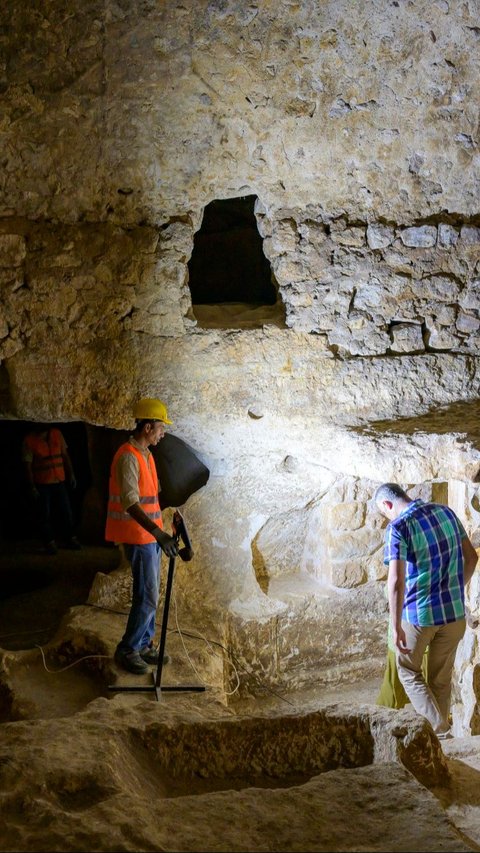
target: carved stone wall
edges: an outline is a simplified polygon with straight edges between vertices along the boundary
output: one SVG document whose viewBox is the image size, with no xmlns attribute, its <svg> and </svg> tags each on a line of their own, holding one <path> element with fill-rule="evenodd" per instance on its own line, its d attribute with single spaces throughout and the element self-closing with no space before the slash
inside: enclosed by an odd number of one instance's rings
<svg viewBox="0 0 480 853">
<path fill-rule="evenodd" d="M 345 356 L 414 353 L 429 351 L 478 351 L 480 319 L 480 228 L 472 224 L 442 222 L 402 227 L 375 222 L 350 224 L 346 218 L 332 219 L 313 209 L 306 212 L 279 212 L 273 221 L 266 215 L 260 217 L 262 232 L 265 236 L 265 250 L 270 259 L 286 307 L 288 327 L 321 335 L 331 349 Z"/>
<path fill-rule="evenodd" d="M 157 3 L 150 0 L 35 0 L 29 4 L 6 0 L 1 40 L 0 193 L 0 404 L 3 418 L 83 421 L 93 426 L 129 428 L 131 404 L 139 396 L 159 396 L 167 402 L 177 432 L 197 449 L 211 471 L 210 481 L 185 507 L 196 543 L 196 560 L 178 575 L 178 594 L 248 658 L 252 669 L 294 686 L 324 667 L 360 665 L 370 631 L 369 655 L 383 659 L 385 630 L 381 533 L 368 502 L 378 481 L 395 480 L 416 489 L 456 479 L 472 487 L 479 471 L 478 430 L 468 409 L 478 401 L 479 258 L 480 238 L 478 160 L 478 3 L 366 1 L 353 7 L 350 0 L 319 2 L 208 0 Z M 257 195 L 256 218 L 285 313 L 285 324 L 261 314 L 252 329 L 230 317 L 213 330 L 197 323 L 188 285 L 188 263 L 205 208 L 210 200 Z M 341 623 L 351 594 L 358 625 L 369 601 L 374 601 L 362 630 L 347 621 L 340 637 L 332 630 L 322 650 L 315 645 L 315 624 L 326 618 L 321 599 L 326 587 L 335 601 L 344 596 L 336 621 Z M 445 427 L 438 411 L 458 403 L 465 407 Z M 419 419 L 408 432 L 391 422 L 409 417 Z M 377 430 L 366 426 L 381 419 L 392 421 Z M 294 575 L 295 591 L 280 584 Z"/>
<path fill-rule="evenodd" d="M 78 0 L 37 0 L 27 5 L 11 0 L 3 4 L 6 29 L 2 41 L 3 135 L 2 208 L 4 214 L 76 222 L 80 220 L 159 224 L 210 200 L 250 192 L 258 194 L 269 209 L 313 205 L 335 219 L 344 216 L 352 227 L 363 222 L 406 228 L 444 212 L 467 218 L 478 214 L 477 138 L 478 104 L 475 93 L 478 88 L 478 4 L 472 0 L 464 2 L 403 2 L 387 6 L 379 0 L 357 4 L 354 16 L 349 0 L 256 2 L 247 6 L 239 0 L 207 0 L 158 3 L 141 0 L 94 0 L 87 5 Z"/>
</svg>

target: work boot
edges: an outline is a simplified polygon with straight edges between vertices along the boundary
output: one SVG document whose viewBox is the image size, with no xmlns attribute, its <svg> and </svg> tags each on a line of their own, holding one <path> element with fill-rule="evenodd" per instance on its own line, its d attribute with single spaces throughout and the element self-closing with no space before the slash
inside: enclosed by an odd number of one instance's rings
<svg viewBox="0 0 480 853">
<path fill-rule="evenodd" d="M 154 647 L 153 642 L 149 645 L 142 648 L 139 653 L 142 659 L 148 664 L 153 665 L 157 665 L 159 661 L 159 647 Z M 170 661 L 170 656 L 166 654 L 163 657 L 163 664 L 168 664 Z"/>
<path fill-rule="evenodd" d="M 131 651 L 127 652 L 117 648 L 114 655 L 115 663 L 122 668 L 135 674 L 144 674 L 149 671 L 147 663 L 143 660 L 138 651 Z"/>
<path fill-rule="evenodd" d="M 56 543 L 54 540 L 50 540 L 45 546 L 45 553 L 51 555 L 56 555 L 58 551 Z"/>
<path fill-rule="evenodd" d="M 436 733 L 439 740 L 442 740 L 453 739 L 453 734 L 452 734 L 450 729 L 447 730 L 443 732 L 440 732 Z"/>
<path fill-rule="evenodd" d="M 72 550 L 79 550 L 81 549 L 81 545 L 77 537 L 76 536 L 72 536 L 68 542 L 67 547 Z"/>
</svg>

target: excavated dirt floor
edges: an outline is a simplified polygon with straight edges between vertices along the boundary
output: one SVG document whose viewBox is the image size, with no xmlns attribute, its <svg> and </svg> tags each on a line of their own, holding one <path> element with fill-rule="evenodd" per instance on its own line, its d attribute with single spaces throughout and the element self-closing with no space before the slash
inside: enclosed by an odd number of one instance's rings
<svg viewBox="0 0 480 853">
<path fill-rule="evenodd" d="M 95 838 L 95 821 L 84 830 L 94 834 L 83 840 L 76 824 L 70 836 L 61 823 L 70 826 L 74 814 L 86 816 L 102 804 L 103 819 L 121 825 L 119 813 L 106 814 L 113 801 L 106 791 L 85 802 L 59 782 L 58 798 L 63 791 L 59 815 L 41 818 L 38 829 L 36 815 L 8 812 L 8 831 L 0 845 L 1 851 L 72 850 L 287 850 L 480 850 L 480 737 L 447 740 L 441 745 L 450 771 L 450 783 L 432 791 L 433 797 L 404 769 L 390 765 L 333 771 L 317 777 L 298 773 L 273 781 L 253 775 L 217 782 L 199 777 L 187 783 L 170 778 L 163 779 L 164 793 L 155 785 L 157 830 L 183 821 L 181 836 L 156 834 L 156 827 L 147 832 L 144 814 L 142 827 L 125 847 L 125 830 L 108 843 L 100 830 Z M 155 714 L 155 693 L 116 692 L 109 689 L 108 679 L 86 660 L 73 667 L 50 655 L 47 648 L 68 608 L 85 604 L 96 571 L 107 573 L 118 566 L 117 550 L 103 547 L 85 547 L 79 552 L 62 551 L 48 558 L 32 543 L 16 543 L 3 548 L 0 567 L 4 597 L 0 602 L 0 648 L 13 654 L 13 685 L 19 700 L 17 722 L 21 750 L 30 725 L 40 726 L 34 737 L 35 750 L 41 755 L 42 737 L 58 737 L 55 728 L 50 736 L 44 726 L 69 727 L 68 719 L 79 713 L 85 732 L 90 726 L 87 720 L 102 716 L 102 700 L 122 718 L 144 707 Z M 226 713 L 234 718 L 304 714 L 330 704 L 345 703 L 353 710 L 357 706 L 374 705 L 381 676 L 370 680 L 280 695 L 268 690 L 260 697 L 232 701 Z M 218 694 L 208 688 L 203 694 L 162 694 L 163 711 L 180 730 L 189 715 L 218 714 Z M 172 661 L 165 673 L 165 683 L 196 682 L 176 634 L 168 639 Z M 152 765 L 136 768 L 135 776 L 149 789 Z M 321 839 L 305 827 L 318 819 L 318 807 L 324 816 Z M 115 628 L 118 615 L 101 614 Z M 337 822 L 344 808 L 348 808 L 349 820 Z M 252 815 L 252 822 L 242 831 L 246 813 Z M 72 732 L 72 761 L 75 766 L 74 728 Z M 129 676 L 119 676 L 120 683 L 131 683 Z M 7 725 L 11 719 L 6 712 L 0 721 Z M 88 740 L 83 760 L 88 764 Z M 388 791 L 396 792 L 388 806 Z M 387 826 L 382 808 L 389 811 Z M 105 731 L 112 723 L 107 713 Z M 360 820 L 358 833 L 351 829 Z M 48 828 L 43 835 L 41 819 Z"/>
</svg>

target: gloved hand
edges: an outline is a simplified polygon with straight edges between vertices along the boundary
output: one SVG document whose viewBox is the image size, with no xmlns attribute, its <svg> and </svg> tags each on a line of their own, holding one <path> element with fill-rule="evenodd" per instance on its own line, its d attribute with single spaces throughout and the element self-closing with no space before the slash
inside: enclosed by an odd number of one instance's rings
<svg viewBox="0 0 480 853">
<path fill-rule="evenodd" d="M 179 549 L 178 553 L 182 560 L 185 561 L 191 561 L 193 557 L 194 553 L 192 549 L 186 546 Z"/>
<path fill-rule="evenodd" d="M 77 483 L 76 479 L 74 475 L 71 475 L 70 480 L 70 486 L 72 489 L 76 489 Z"/>
<path fill-rule="evenodd" d="M 37 500 L 39 497 L 39 492 L 37 488 L 34 484 L 30 484 L 30 494 L 32 498 L 32 499 Z"/>
<path fill-rule="evenodd" d="M 168 557 L 172 557 L 177 556 L 178 552 L 178 547 L 175 538 L 166 533 L 158 527 L 153 533 L 157 541 L 165 553 Z"/>
</svg>

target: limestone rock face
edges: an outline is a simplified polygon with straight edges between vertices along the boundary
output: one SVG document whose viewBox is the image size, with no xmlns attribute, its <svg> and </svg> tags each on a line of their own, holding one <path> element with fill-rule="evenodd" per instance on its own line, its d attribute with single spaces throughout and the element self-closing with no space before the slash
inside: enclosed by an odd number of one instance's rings
<svg viewBox="0 0 480 853">
<path fill-rule="evenodd" d="M 179 605 L 227 651 L 211 668 L 219 691 L 230 696 L 236 677 L 227 653 L 235 654 L 240 695 L 254 698 L 263 687 L 295 691 L 309 684 L 340 684 L 381 674 L 386 650 L 387 615 L 383 555 L 384 524 L 372 501 L 379 482 L 397 481 L 413 495 L 453 504 L 476 545 L 480 545 L 480 516 L 475 503 L 480 467 L 479 401 L 480 255 L 478 116 L 478 3 L 422 0 L 388 4 L 374 0 L 352 5 L 351 0 L 150 2 L 146 0 L 48 0 L 34 4 L 8 0 L 3 11 L 0 132 L 0 414 L 5 420 L 82 421 L 91 430 L 131 428 L 132 403 L 141 396 L 157 396 L 166 401 L 176 432 L 194 448 L 211 473 L 207 484 L 182 507 L 193 539 L 194 560 L 177 565 L 175 582 Z M 254 197 L 254 219 L 277 299 L 273 306 L 242 302 L 195 305 L 189 285 L 189 263 L 210 201 Z M 66 834 L 57 810 L 60 795 L 72 850 L 83 845 L 82 814 L 92 808 L 92 826 L 103 806 L 111 824 L 130 811 L 122 780 L 96 776 L 80 752 L 73 781 L 56 767 L 47 794 L 11 790 L 12 810 L 33 811 L 34 832 L 48 822 L 55 850 Z M 457 663 L 453 714 L 457 734 L 479 731 L 476 635 L 467 632 Z M 129 567 L 123 559 L 115 572 L 95 579 L 88 604 L 126 610 L 130 593 Z M 112 627 L 92 610 L 76 614 L 67 633 L 69 643 L 114 651 Z M 112 840 L 98 830 L 96 849 L 165 846 L 165 837 L 128 827 Z M 382 770 L 380 785 L 404 786 L 406 803 L 413 780 Z M 294 795 L 268 792 L 274 814 L 298 802 Z M 385 846 L 382 842 L 329 836 L 324 845 Z M 103 755 L 109 768 L 124 754 L 113 736 Z M 161 812 L 172 825 L 194 807 L 191 802 Z M 355 770 L 359 788 L 375 786 L 379 780 L 363 766 Z M 99 482 L 108 477 L 109 460 L 90 458 Z M 329 789 L 309 782 L 327 809 Z M 106 507 L 99 489 L 91 501 L 99 516 Z M 239 819 L 251 795 L 239 792 Z M 126 755 L 132 778 L 138 778 L 138 765 Z M 239 259 L 226 258 L 225 278 Z M 463 842 L 448 838 L 449 849 L 463 849 Z M 149 825 L 148 805 L 137 804 Z M 215 795 L 225 815 L 224 793 Z M 305 850 L 319 841 L 303 837 Z M 262 845 L 252 829 L 251 847 Z M 438 759 L 426 745 L 432 768 Z M 185 834 L 185 850 L 197 837 Z M 8 839 L 21 845 L 13 827 Z"/>
<path fill-rule="evenodd" d="M 378 222 L 369 223 L 366 216 L 363 227 L 350 227 L 346 216 L 332 219 L 319 208 L 306 214 L 292 209 L 259 215 L 261 233 L 265 236 L 264 245 L 274 271 L 286 309 L 286 324 L 292 328 L 321 335 L 332 349 L 346 355 L 416 352 L 451 349 L 477 351 L 476 323 L 479 317 L 472 308 L 478 284 L 476 271 L 480 244 L 476 243 L 476 229 L 454 228 L 446 223 L 413 227 L 387 227 Z M 446 244 L 446 228 L 457 236 Z M 284 215 L 289 219 L 278 222 L 276 217 Z M 465 311 L 463 305 L 469 304 L 471 310 Z"/>
<path fill-rule="evenodd" d="M 472 95 L 478 85 L 476 4 L 426 3 L 388 7 L 376 0 L 364 3 L 353 20 L 349 0 L 292 4 L 282 0 L 274 8 L 264 1 L 248 7 L 237 0 L 188 4 L 116 3 L 106 0 L 88 4 L 45 2 L 39 15 L 31 17 L 23 5 L 10 0 L 5 11 L 9 26 L 4 75 L 5 111 L 2 126 L 8 160 L 3 173 L 4 210 L 31 217 L 76 221 L 82 211 L 94 222 L 110 217 L 120 222 L 163 219 L 165 212 L 189 211 L 192 202 L 259 191 L 270 208 L 320 203 L 324 211 L 372 214 L 408 227 L 423 227 L 413 220 L 442 210 L 477 214 L 475 103 Z"/>
<path fill-rule="evenodd" d="M 4 410 L 9 416 L 76 417 L 116 426 L 139 389 L 172 393 L 165 363 L 174 359 L 181 383 L 197 358 L 204 388 L 211 381 L 211 365 L 201 358 L 211 347 L 232 370 L 243 355 L 233 353 L 225 335 L 203 335 L 191 353 L 192 337 L 199 333 L 188 287 L 188 263 L 206 204 L 213 199 L 255 194 L 257 223 L 285 313 L 286 331 L 280 338 L 265 338 L 267 331 L 245 341 L 278 378 L 269 388 L 273 403 L 289 373 L 308 387 L 308 358 L 314 358 L 316 376 L 328 369 L 318 358 L 457 352 L 477 354 L 480 321 L 478 295 L 477 149 L 473 132 L 477 76 L 475 10 L 468 5 L 423 3 L 386 9 L 378 0 L 368 0 L 353 23 L 347 2 L 278 4 L 275 12 L 263 1 L 245 12 L 244 4 L 199 2 L 193 5 L 96 2 L 86 9 L 82 3 L 44 3 L 38 16 L 30 16 L 20 3 L 10 0 L 5 13 L 9 26 L 4 48 L 2 135 L 6 158 L 0 190 L 1 348 L 11 386 Z M 364 384 L 367 417 L 379 397 L 373 376 Z M 475 366 L 464 369 L 475 388 L 455 387 L 453 399 L 476 393 Z M 441 357 L 434 371 L 442 386 L 448 384 L 449 362 Z M 430 382 L 429 399 L 418 402 L 423 409 L 440 398 Z M 43 394 L 50 375 L 56 375 L 55 394 Z M 155 371 L 142 367 L 146 353 L 153 353 Z M 432 362 L 418 362 L 420 373 L 432 374 Z M 334 412 L 343 406 L 342 395 L 336 394 Z M 279 348 L 293 357 L 276 361 Z M 43 406 L 31 390 L 42 388 Z"/>
<path fill-rule="evenodd" d="M 16 722 L 2 728 L 0 739 L 3 832 L 0 847 L 1 851 L 45 849 L 47 839 L 51 850 L 87 850 L 90 843 L 97 850 L 162 848 L 168 850 L 229 849 L 260 850 L 266 843 L 284 850 L 341 850 L 359 843 L 376 851 L 387 845 L 392 851 L 421 843 L 424 850 L 465 850 L 472 849 L 457 838 L 436 800 L 424 786 L 444 785 L 450 773 L 436 738 L 406 711 L 398 719 L 387 709 L 361 708 L 358 716 L 339 704 L 302 715 L 234 718 L 214 703 L 203 709 L 183 700 L 175 707 L 164 707 L 141 700 L 132 706 L 119 697 L 117 702 L 99 699 L 77 717 L 76 737 L 72 739 L 69 719 Z M 351 809 L 358 809 L 358 819 L 337 820 L 346 799 L 352 801 Z M 368 810 L 359 812 L 366 788 L 372 801 Z M 385 826 L 385 811 L 393 810 L 394 821 Z"/>
<path fill-rule="evenodd" d="M 478 396 L 478 251 L 476 142 L 469 128 L 474 118 L 477 75 L 475 15 L 469 5 L 443 4 L 391 7 L 369 0 L 353 23 L 348 2 L 277 4 L 275 15 L 267 2 L 247 9 L 239 2 L 179 4 L 97 3 L 44 3 L 36 15 L 10 0 L 3 75 L 4 108 L 1 129 L 5 152 L 0 203 L 2 410 L 6 417 L 83 420 L 91 424 L 128 428 L 131 402 L 141 394 L 166 398 L 178 429 L 203 455 L 213 475 L 208 485 L 188 506 L 196 536 L 196 563 L 184 583 L 210 605 L 246 615 L 283 613 L 286 604 L 261 588 L 260 581 L 298 572 L 334 589 L 353 589 L 382 579 L 381 534 L 368 507 L 377 482 L 390 478 L 414 485 L 426 480 L 475 479 L 478 463 L 476 448 L 441 435 L 397 437 L 340 433 L 338 427 L 409 416 Z M 258 328 L 242 328 L 227 311 L 222 329 L 201 328 L 188 286 L 188 265 L 205 206 L 211 199 L 255 194 L 255 218 L 285 315 L 285 325 L 257 313 Z M 335 478 L 353 477 L 363 496 L 327 493 Z M 280 533 L 291 525 L 289 542 Z"/>
</svg>

